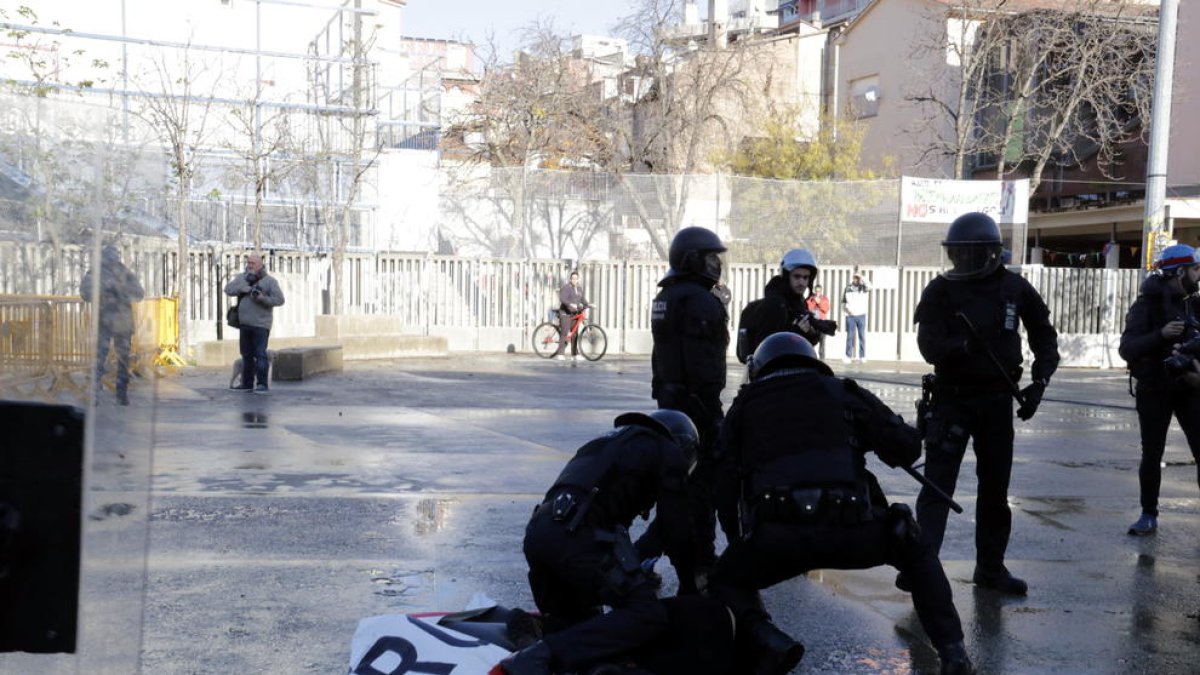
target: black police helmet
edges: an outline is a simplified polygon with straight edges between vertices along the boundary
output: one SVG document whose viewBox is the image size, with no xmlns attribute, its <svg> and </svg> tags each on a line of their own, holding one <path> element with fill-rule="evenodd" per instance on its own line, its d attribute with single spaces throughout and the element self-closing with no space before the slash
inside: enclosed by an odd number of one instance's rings
<svg viewBox="0 0 1200 675">
<path fill-rule="evenodd" d="M 669 263 L 673 274 L 695 274 L 716 281 L 720 279 L 720 268 L 712 269 L 704 263 L 705 254 L 712 252 L 722 253 L 727 250 L 716 233 L 705 228 L 690 226 L 679 230 L 672 240 L 669 251 Z"/>
<path fill-rule="evenodd" d="M 778 332 L 767 337 L 758 346 L 748 362 L 749 381 L 753 382 L 770 373 L 786 367 L 811 368 L 825 375 L 833 376 L 833 371 L 825 363 L 820 360 L 812 346 L 805 338 L 795 333 L 787 332 Z"/>
<path fill-rule="evenodd" d="M 633 425 L 645 427 L 673 440 L 683 452 L 689 471 L 695 464 L 699 439 L 698 430 L 690 418 L 682 412 L 674 409 L 658 409 L 649 413 L 631 412 L 620 415 L 614 419 L 614 427 Z"/>
<path fill-rule="evenodd" d="M 1003 241 L 1000 230 L 994 219 L 984 213 L 972 212 L 958 217 L 952 222 L 942 243 L 951 262 L 951 269 L 943 274 L 948 278 L 954 280 L 977 278 L 987 275 L 994 271 L 1002 264 L 1003 254 Z"/>
<path fill-rule="evenodd" d="M 948 230 L 946 238 L 942 243 L 943 246 L 962 245 L 1002 245 L 1003 241 L 1000 230 L 994 219 L 986 214 L 978 212 L 972 212 L 960 216 L 953 221 Z"/>
</svg>

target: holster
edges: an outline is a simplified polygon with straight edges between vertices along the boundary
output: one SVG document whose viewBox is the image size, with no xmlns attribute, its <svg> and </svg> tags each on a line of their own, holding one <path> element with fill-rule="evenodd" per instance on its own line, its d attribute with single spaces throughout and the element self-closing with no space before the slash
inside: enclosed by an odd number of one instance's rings
<svg viewBox="0 0 1200 675">
<path fill-rule="evenodd" d="M 924 439 L 927 433 L 929 420 L 931 413 L 933 398 L 934 387 L 936 382 L 936 375 L 929 373 L 922 376 L 922 396 L 916 403 L 916 427 L 921 438 Z"/>
<path fill-rule="evenodd" d="M 889 506 L 887 513 L 887 528 L 890 540 L 888 544 L 902 557 L 909 551 L 914 550 L 920 539 L 921 529 L 915 518 L 911 509 L 906 503 L 894 503 Z"/>
<path fill-rule="evenodd" d="M 595 541 L 610 547 L 610 555 L 601 564 L 601 572 L 610 588 L 618 594 L 625 594 L 645 577 L 640 558 L 626 528 L 622 526 L 617 526 L 611 530 L 594 530 Z"/>
<path fill-rule="evenodd" d="M 578 489 L 562 488 L 555 493 L 545 502 L 551 511 L 552 518 L 557 522 L 565 523 L 567 532 L 574 532 L 583 522 L 589 511 L 593 499 L 598 490 L 594 488 L 580 496 Z"/>
</svg>

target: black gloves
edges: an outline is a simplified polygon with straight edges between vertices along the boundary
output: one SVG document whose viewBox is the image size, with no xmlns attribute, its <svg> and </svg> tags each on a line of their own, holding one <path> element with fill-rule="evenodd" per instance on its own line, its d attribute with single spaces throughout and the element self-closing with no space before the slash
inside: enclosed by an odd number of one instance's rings
<svg viewBox="0 0 1200 675">
<path fill-rule="evenodd" d="M 1046 387 L 1046 383 L 1039 381 L 1029 385 L 1021 391 L 1024 402 L 1017 411 L 1017 416 L 1022 420 L 1028 420 L 1032 418 L 1036 412 L 1042 400 Z"/>
</svg>

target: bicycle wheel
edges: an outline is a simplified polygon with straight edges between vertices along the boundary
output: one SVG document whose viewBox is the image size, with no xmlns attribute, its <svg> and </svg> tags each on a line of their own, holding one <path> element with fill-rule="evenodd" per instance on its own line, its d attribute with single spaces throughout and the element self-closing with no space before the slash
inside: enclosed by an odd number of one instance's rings
<svg viewBox="0 0 1200 675">
<path fill-rule="evenodd" d="M 558 326 L 550 322 L 543 322 L 536 327 L 533 333 L 532 346 L 535 353 L 544 358 L 549 358 L 553 357 L 558 348 L 559 342 L 559 331 Z"/>
<path fill-rule="evenodd" d="M 576 338 L 578 353 L 582 354 L 588 361 L 597 361 L 605 355 L 607 347 L 607 336 L 600 326 L 592 324 L 583 327 Z"/>
</svg>

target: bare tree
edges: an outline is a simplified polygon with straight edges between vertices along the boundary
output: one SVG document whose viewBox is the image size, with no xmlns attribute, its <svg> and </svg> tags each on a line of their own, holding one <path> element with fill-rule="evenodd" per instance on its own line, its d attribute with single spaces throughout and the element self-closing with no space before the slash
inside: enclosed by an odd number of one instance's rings
<svg viewBox="0 0 1200 675">
<path fill-rule="evenodd" d="M 952 159 L 951 178 L 965 178 L 968 157 L 982 150 L 976 132 L 976 115 L 986 104 L 977 100 L 977 92 L 984 90 L 984 80 L 988 72 L 988 60 L 1007 40 L 999 32 L 979 30 L 982 21 L 1006 12 L 1011 0 L 963 0 L 950 7 L 932 2 L 925 11 L 924 18 L 929 30 L 921 32 L 913 44 L 909 59 L 914 63 L 923 64 L 904 97 L 917 106 L 919 117 L 912 131 L 923 147 L 919 161 Z"/>
<path fill-rule="evenodd" d="M 932 30 L 913 46 L 915 61 L 939 64 L 930 72 L 921 73 L 907 98 L 923 109 L 919 124 L 925 143 L 924 157 L 951 157 L 954 178 L 970 177 L 972 162 L 984 157 L 994 163 L 1000 177 L 1018 169 L 1030 176 L 1034 191 L 1048 162 L 1074 166 L 1095 157 L 1102 172 L 1121 151 L 1122 146 L 1138 136 L 1152 81 L 1154 42 L 1153 23 L 1146 20 L 1147 7 L 1135 0 L 1047 0 L 1036 7 L 1007 0 L 963 0 L 948 8 L 939 4 L 927 17 Z M 947 53 L 956 67 L 944 68 Z"/>
<path fill-rule="evenodd" d="M 690 175 L 711 170 L 714 159 L 728 154 L 749 128 L 749 121 L 764 105 L 770 72 L 768 54 L 754 40 L 738 41 L 724 47 L 721 40 L 710 40 L 696 48 L 671 37 L 669 29 L 680 14 L 681 0 L 639 0 L 632 14 L 621 20 L 620 29 L 637 55 L 637 66 L 623 78 L 623 97 L 611 100 L 605 135 L 613 145 L 609 169 L 618 177 L 636 217 L 648 234 L 653 250 L 665 260 L 670 238 L 683 224 L 693 184 Z M 635 172 L 656 174 L 649 186 L 636 184 Z"/>
<path fill-rule="evenodd" d="M 11 155 L 17 157 L 19 169 L 29 176 L 29 199 L 33 204 L 33 215 L 43 232 L 59 251 L 69 238 L 68 222 L 91 190 L 78 184 L 81 174 L 71 170 L 77 166 L 69 157 L 77 158 L 82 148 L 75 142 L 88 136 L 80 131 L 89 121 L 70 114 L 69 107 L 48 105 L 49 101 L 58 94 L 75 95 L 96 85 L 96 77 L 107 69 L 108 63 L 99 59 L 91 59 L 88 77 L 73 80 L 72 75 L 79 75 L 78 64 L 87 60 L 82 49 L 68 50 L 59 37 L 71 33 L 56 21 L 50 22 L 49 32 L 43 33 L 20 27 L 42 25 L 37 13 L 31 6 L 21 5 L 11 12 L 0 7 L 0 20 L 6 25 L 0 33 L 5 39 L 4 61 L 16 67 L 3 82 L 21 103 L 10 108 L 9 114 L 21 120 L 21 129 L 11 137 Z"/>
<path fill-rule="evenodd" d="M 350 57 L 349 66 L 335 65 L 326 60 L 315 59 L 310 68 L 311 91 L 318 97 L 318 108 L 310 114 L 318 145 L 317 153 L 306 156 L 304 164 L 310 187 L 315 195 L 332 250 L 332 292 L 330 312 L 334 315 L 344 313 L 344 264 L 355 216 L 355 205 L 360 197 L 366 176 L 377 162 L 381 147 L 373 133 L 372 118 L 378 113 L 373 109 L 374 93 L 373 69 L 367 57 L 378 38 L 377 26 L 364 25 L 362 12 L 339 12 L 338 19 L 347 22 L 345 34 L 350 37 L 337 46 L 337 57 Z M 335 67 L 349 68 L 348 89 L 333 91 L 328 87 L 327 69 Z M 319 46 L 315 40 L 309 47 L 310 53 L 319 57 Z M 355 10 L 361 6 L 361 0 L 353 0 Z"/>
<path fill-rule="evenodd" d="M 1002 124 L 980 124 L 980 134 L 996 159 L 997 176 L 1018 169 L 1030 177 L 1032 191 L 1037 189 L 1047 165 L 1079 166 L 1091 160 L 1105 176 L 1117 178 L 1118 158 L 1127 144 L 1139 140 L 1149 116 L 1156 36 L 1154 22 L 1145 20 L 1144 9 L 1128 3 L 1075 0 L 1052 9 L 1027 12 L 989 23 L 986 30 L 1003 34 L 1007 39 L 1008 65 L 995 58 L 996 71 L 978 97 L 991 109 L 1003 111 Z M 1006 81 L 996 86 L 997 74 Z"/>
<path fill-rule="evenodd" d="M 259 77 L 240 105 L 234 107 L 227 119 L 234 140 L 226 144 L 240 159 L 239 173 L 244 185 L 253 191 L 253 224 L 252 233 L 253 247 L 257 250 L 262 250 L 263 238 L 262 231 L 264 204 L 272 184 L 283 179 L 293 168 L 290 150 L 292 142 L 290 110 L 285 102 L 268 100 L 266 88 L 272 84 Z"/>
<path fill-rule="evenodd" d="M 200 158 L 200 150 L 207 144 L 210 133 L 209 117 L 213 104 L 212 94 L 220 80 L 220 73 L 210 70 L 210 62 L 197 58 L 186 45 L 174 60 L 161 51 L 152 58 L 146 77 L 152 82 L 152 91 L 141 99 L 142 107 L 138 114 L 150 124 L 165 149 L 173 183 L 178 266 L 176 285 L 178 297 L 177 320 L 180 348 L 186 351 L 187 339 L 190 275 L 188 204 Z"/>
<path fill-rule="evenodd" d="M 551 232 L 535 232 L 534 202 L 529 193 L 529 169 L 594 170 L 605 147 L 596 123 L 602 101 L 590 83 L 585 62 L 569 50 L 567 38 L 556 31 L 552 22 L 538 21 L 524 29 L 523 46 L 513 63 L 501 63 L 493 45 L 484 45 L 480 55 L 486 65 L 478 96 L 464 117 L 451 128 L 450 135 L 461 138 L 468 165 L 494 167 L 490 178 L 496 185 L 479 193 L 499 207 L 492 211 L 508 221 L 512 233 L 497 232 L 485 221 L 464 222 L 485 245 L 503 247 L 506 242 L 515 242 L 519 255 L 532 255 L 537 242 L 557 239 Z M 454 184 L 465 186 L 480 179 L 477 170 L 458 171 Z M 459 216 L 470 221 L 469 206 L 461 205 Z M 543 219 L 543 223 L 555 222 L 560 228 L 565 222 Z M 501 256 L 511 251 L 492 249 Z"/>
</svg>

